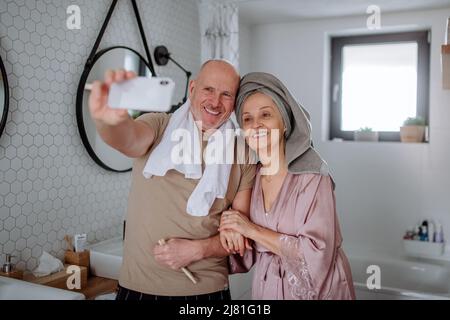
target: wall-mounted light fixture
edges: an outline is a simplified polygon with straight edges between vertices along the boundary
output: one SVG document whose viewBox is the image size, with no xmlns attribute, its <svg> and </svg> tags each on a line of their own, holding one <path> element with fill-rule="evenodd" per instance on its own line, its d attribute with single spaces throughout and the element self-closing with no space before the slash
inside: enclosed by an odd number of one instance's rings
<svg viewBox="0 0 450 320">
<path fill-rule="evenodd" d="M 186 102 L 189 83 L 190 78 L 192 74 L 191 72 L 187 70 L 171 57 L 171 53 L 168 50 L 166 46 L 160 45 L 162 46 L 157 46 L 154 50 L 154 57 L 156 64 L 160 66 L 166 66 L 169 60 L 171 61 L 185 73 L 186 77 L 186 84 L 184 97 L 182 101 L 176 105 L 172 106 L 172 109 L 168 112 L 173 112 Z"/>
</svg>

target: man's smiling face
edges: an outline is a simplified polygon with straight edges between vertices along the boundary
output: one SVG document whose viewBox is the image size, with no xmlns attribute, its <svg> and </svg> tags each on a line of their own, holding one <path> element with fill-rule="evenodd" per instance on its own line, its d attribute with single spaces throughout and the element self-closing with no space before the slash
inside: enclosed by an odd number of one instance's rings
<svg viewBox="0 0 450 320">
<path fill-rule="evenodd" d="M 234 109 L 235 99 L 239 84 L 239 76 L 231 65 L 223 61 L 218 61 L 214 60 L 207 63 L 201 69 L 197 79 L 191 81 L 189 88 L 189 96 L 191 103 L 191 111 L 195 121 L 201 121 L 203 131 L 219 128 L 230 116 Z"/>
</svg>

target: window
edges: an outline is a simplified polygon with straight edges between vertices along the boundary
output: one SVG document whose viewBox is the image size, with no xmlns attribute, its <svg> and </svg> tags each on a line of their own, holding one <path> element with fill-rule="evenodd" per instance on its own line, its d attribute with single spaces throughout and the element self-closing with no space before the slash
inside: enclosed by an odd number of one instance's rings
<svg viewBox="0 0 450 320">
<path fill-rule="evenodd" d="M 361 36 L 336 37 L 331 39 L 332 55 L 330 96 L 331 100 L 330 121 L 330 139 L 339 138 L 346 140 L 353 140 L 353 132 L 361 128 L 369 127 L 374 131 L 379 131 L 379 141 L 400 141 L 400 127 L 406 118 L 420 116 L 428 123 L 429 67 L 429 60 L 430 48 L 428 38 L 429 31 L 420 31 L 391 34 L 384 34 Z"/>
</svg>

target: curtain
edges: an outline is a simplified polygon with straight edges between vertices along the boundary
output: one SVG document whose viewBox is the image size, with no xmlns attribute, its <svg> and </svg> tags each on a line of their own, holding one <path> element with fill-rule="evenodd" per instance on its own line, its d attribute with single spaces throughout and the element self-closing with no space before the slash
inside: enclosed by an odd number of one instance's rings
<svg viewBox="0 0 450 320">
<path fill-rule="evenodd" d="M 201 55 L 202 63 L 210 59 L 225 59 L 234 65 L 238 69 L 239 65 L 238 8 L 237 4 L 233 1 L 201 0 L 199 3 L 199 14 L 201 38 Z"/>
</svg>

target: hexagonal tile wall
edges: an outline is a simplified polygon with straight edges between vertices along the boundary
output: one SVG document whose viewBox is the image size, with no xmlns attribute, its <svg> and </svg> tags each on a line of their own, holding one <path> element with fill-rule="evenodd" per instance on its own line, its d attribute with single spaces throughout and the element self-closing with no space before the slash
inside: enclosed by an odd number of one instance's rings
<svg viewBox="0 0 450 320">
<path fill-rule="evenodd" d="M 111 0 L 60 0 L 1 0 L 0 5 L 0 54 L 5 64 L 11 93 L 8 119 L 4 133 L 0 138 L 0 254 L 0 263 L 4 262 L 4 254 L 9 253 L 18 257 L 15 262 L 20 269 L 34 269 L 43 250 L 62 259 L 65 249 L 63 238 L 65 234 L 87 233 L 90 243 L 121 235 L 123 218 L 126 210 L 130 181 L 130 173 L 121 174 L 109 172 L 96 165 L 86 152 L 78 133 L 75 115 L 76 90 L 85 63 L 103 22 Z M 200 63 L 200 41 L 197 4 L 196 0 L 137 0 L 151 52 L 156 45 L 165 44 L 182 65 L 196 73 Z M 127 45 L 145 55 L 131 3 L 127 1 L 119 1 L 98 50 L 114 45 Z M 181 99 L 184 93 L 185 78 L 183 73 L 171 63 L 163 67 L 155 66 L 157 74 L 172 77 L 178 85 L 176 95 Z M 81 30 L 70 30 L 66 28 L 67 6 L 77 4 L 81 11 Z"/>
</svg>

